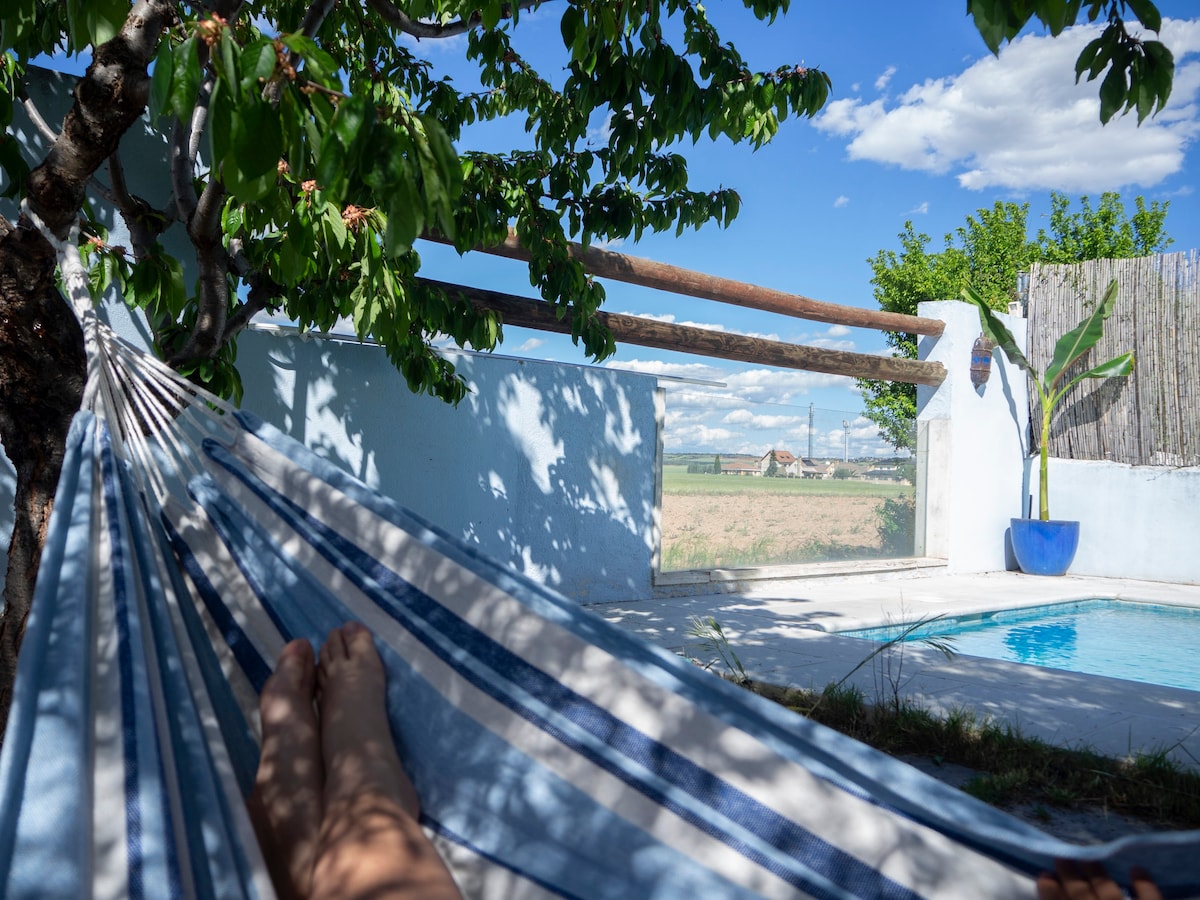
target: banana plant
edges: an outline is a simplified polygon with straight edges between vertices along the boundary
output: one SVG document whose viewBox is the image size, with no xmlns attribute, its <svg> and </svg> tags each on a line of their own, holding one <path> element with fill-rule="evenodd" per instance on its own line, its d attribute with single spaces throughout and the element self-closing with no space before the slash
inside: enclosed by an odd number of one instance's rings
<svg viewBox="0 0 1200 900">
<path fill-rule="evenodd" d="M 1041 416 L 1039 507 L 1039 519 L 1049 521 L 1048 490 L 1048 436 L 1055 409 L 1064 396 L 1083 380 L 1127 376 L 1134 370 L 1134 353 L 1128 352 L 1076 375 L 1063 383 L 1070 369 L 1093 348 L 1103 335 L 1104 322 L 1112 312 L 1118 294 L 1118 283 L 1114 278 L 1108 285 L 1100 302 L 1076 327 L 1062 336 L 1056 343 L 1052 359 L 1043 375 L 1039 375 L 1022 352 L 1012 334 L 978 292 L 969 286 L 963 288 L 962 298 L 978 307 L 983 331 L 994 344 L 1000 347 L 1010 362 L 1027 373 L 1038 393 Z"/>
</svg>

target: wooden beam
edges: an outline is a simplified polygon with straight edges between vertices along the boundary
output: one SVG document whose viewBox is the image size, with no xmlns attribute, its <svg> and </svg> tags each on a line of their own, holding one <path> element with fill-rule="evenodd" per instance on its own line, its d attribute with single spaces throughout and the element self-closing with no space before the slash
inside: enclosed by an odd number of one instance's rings
<svg viewBox="0 0 1200 900">
<path fill-rule="evenodd" d="M 585 270 L 594 276 L 719 302 L 833 324 L 933 336 L 940 336 L 945 323 L 935 319 L 841 305 L 694 271 L 616 252 L 570 243 L 570 255 L 583 263 Z M 476 251 L 528 262 L 531 256 L 510 228 L 508 237 L 502 244 L 491 247 L 476 247 Z M 427 233 L 424 238 L 441 243 L 452 243 L 441 236 Z"/>
<path fill-rule="evenodd" d="M 757 364 L 865 378 L 937 386 L 945 379 L 946 371 L 940 363 L 896 358 L 811 347 L 668 323 L 632 316 L 596 311 L 595 318 L 609 329 L 617 342 Z M 424 284 L 441 289 L 451 296 L 459 295 L 477 307 L 498 311 L 504 324 L 564 334 L 571 333 L 571 316 L 558 318 L 554 307 L 545 302 L 499 292 L 420 278 Z"/>
</svg>

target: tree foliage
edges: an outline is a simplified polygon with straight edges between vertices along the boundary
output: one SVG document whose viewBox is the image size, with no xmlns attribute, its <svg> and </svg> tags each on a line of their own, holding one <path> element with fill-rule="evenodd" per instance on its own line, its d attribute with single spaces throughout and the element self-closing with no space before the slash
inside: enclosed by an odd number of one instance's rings
<svg viewBox="0 0 1200 900">
<path fill-rule="evenodd" d="M 447 363 L 429 349 L 430 338 L 445 333 L 464 346 L 490 350 L 501 337 L 498 317 L 420 281 L 415 239 L 430 231 L 449 237 L 460 251 L 504 240 L 511 225 L 532 255 L 530 282 L 562 310 L 574 307 L 574 336 L 595 359 L 613 352 L 611 337 L 589 317 L 604 293 L 566 253 L 568 236 L 586 243 L 732 221 L 740 201 L 734 189 L 694 190 L 679 143 L 719 137 L 762 145 L 788 116 L 816 114 L 829 94 L 829 78 L 820 71 L 793 65 L 758 73 L 713 28 L 701 6 L 675 1 L 645 4 L 576 1 L 561 10 L 564 78 L 544 76 L 522 57 L 514 37 L 531 4 L 411 2 L 402 9 L 385 0 L 365 2 L 168 3 L 143 1 L 138 7 L 158 8 L 168 26 L 154 48 L 152 77 L 138 71 L 153 122 L 171 136 L 174 164 L 159 173 L 170 202 L 160 209 L 124 192 L 114 176 L 109 191 L 130 224 L 133 248 L 113 248 L 96 222 L 85 227 L 94 289 L 117 288 L 131 304 L 147 311 L 160 351 L 179 367 L 227 394 L 238 390 L 229 343 L 255 312 L 278 309 L 305 328 L 327 329 L 344 316 L 361 336 L 378 340 L 413 387 L 455 401 L 465 390 Z M 64 47 L 72 53 L 122 38 L 133 19 L 128 1 L 8 3 L 2 21 L 11 99 L 20 93 L 20 71 L 30 56 Z M 466 56 L 478 66 L 479 87 L 461 90 L 401 36 L 429 39 L 466 34 Z M 506 153 L 455 149 L 466 126 L 508 117 L 524 120 L 528 141 Z M 189 286 L 159 240 L 174 225 L 185 229 L 195 251 L 199 283 Z M 10 152 L 4 158 L 12 191 L 22 191 L 29 169 Z M 787 0 L 746 2 L 753 15 L 767 22 L 787 7 Z M 607 121 L 606 140 L 593 137 Z"/>
<path fill-rule="evenodd" d="M 1006 312 L 1008 303 L 1018 298 L 1018 275 L 1035 262 L 1066 263 L 1092 259 L 1143 256 L 1161 252 L 1172 243 L 1164 225 L 1170 202 L 1147 204 L 1141 196 L 1135 198 L 1135 213 L 1130 217 L 1118 193 L 1104 193 L 1094 208 L 1086 195 L 1080 198 L 1079 209 L 1073 211 L 1070 197 L 1052 192 L 1049 226 L 1030 239 L 1027 228 L 1028 204 L 998 202 L 967 217 L 965 224 L 944 237 L 943 250 L 930 252 L 930 236 L 918 232 L 909 220 L 899 236 L 900 250 L 881 250 L 867 261 L 872 268 L 875 299 L 885 311 L 916 315 L 918 302 L 958 298 L 964 287 L 971 286 L 994 308 Z M 879 426 L 881 436 L 899 450 L 915 447 L 916 392 L 914 386 L 895 382 L 860 380 L 866 406 L 864 414 Z M 885 334 L 895 356 L 916 358 L 916 335 L 894 332 Z"/>
<path fill-rule="evenodd" d="M 1089 82 L 1103 76 L 1100 86 L 1100 120 L 1106 124 L 1118 111 L 1124 114 L 1136 109 L 1139 123 L 1164 107 L 1171 93 L 1174 70 L 1174 55 L 1161 41 L 1141 39 L 1129 31 L 1125 17 L 1131 14 L 1147 29 L 1156 33 L 1162 29 L 1161 14 L 1152 0 L 968 0 L 967 9 L 990 50 L 997 54 L 1004 41 L 1013 40 L 1035 17 L 1056 36 L 1075 22 L 1084 11 L 1090 23 L 1103 17 L 1105 25 L 1100 35 L 1086 45 L 1076 62 L 1076 82 L 1086 73 Z"/>
</svg>

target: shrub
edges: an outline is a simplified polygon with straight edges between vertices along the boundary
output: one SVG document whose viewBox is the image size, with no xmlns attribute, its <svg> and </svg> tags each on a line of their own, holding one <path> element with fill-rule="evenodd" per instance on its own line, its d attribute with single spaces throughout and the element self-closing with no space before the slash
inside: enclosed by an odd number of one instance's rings
<svg viewBox="0 0 1200 900">
<path fill-rule="evenodd" d="M 912 556 L 914 551 L 915 511 L 915 498 L 911 496 L 884 500 L 878 511 L 878 531 L 883 555 L 889 557 L 901 557 Z"/>
</svg>

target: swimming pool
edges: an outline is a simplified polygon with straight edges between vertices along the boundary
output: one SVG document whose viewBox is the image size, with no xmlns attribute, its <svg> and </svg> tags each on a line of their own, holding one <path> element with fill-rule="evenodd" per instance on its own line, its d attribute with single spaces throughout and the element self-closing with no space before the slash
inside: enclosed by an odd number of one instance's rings
<svg viewBox="0 0 1200 900">
<path fill-rule="evenodd" d="M 951 638 L 950 646 L 958 653 L 1200 691 L 1200 609 L 1108 599 L 1093 599 L 938 619 L 913 630 L 906 638 L 907 642 L 933 636 Z M 897 624 L 877 628 L 838 632 L 845 636 L 881 641 L 895 638 L 906 626 Z"/>
</svg>

